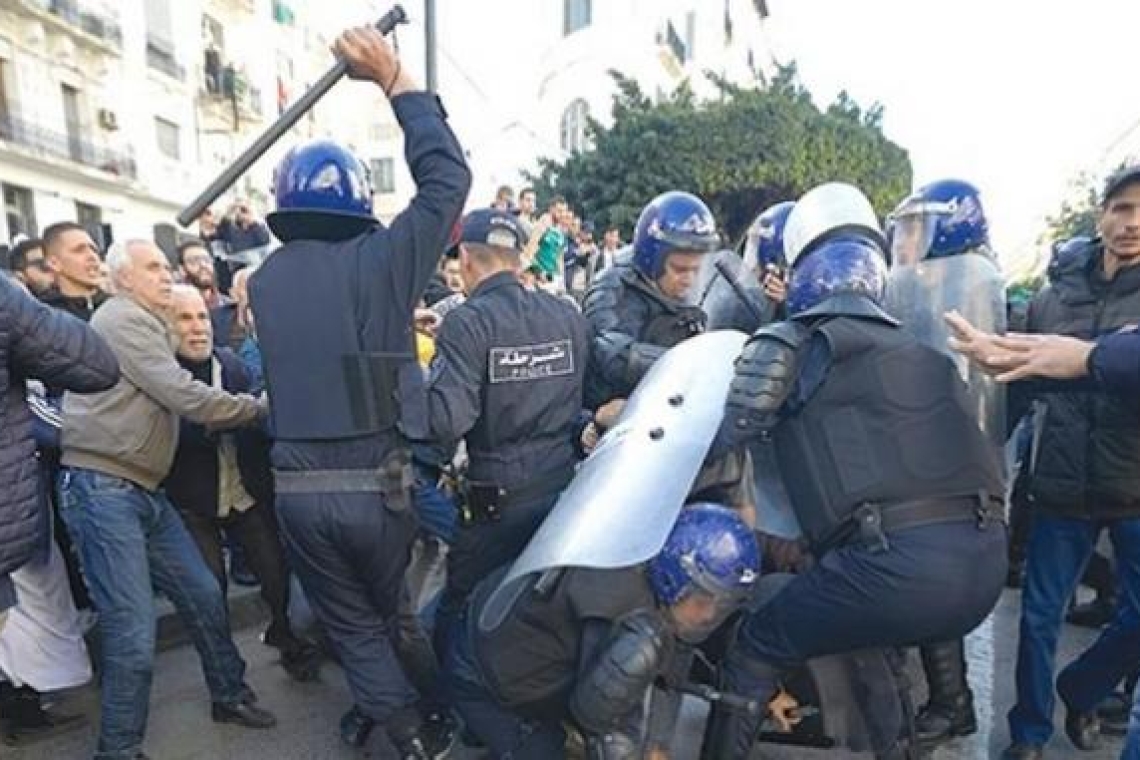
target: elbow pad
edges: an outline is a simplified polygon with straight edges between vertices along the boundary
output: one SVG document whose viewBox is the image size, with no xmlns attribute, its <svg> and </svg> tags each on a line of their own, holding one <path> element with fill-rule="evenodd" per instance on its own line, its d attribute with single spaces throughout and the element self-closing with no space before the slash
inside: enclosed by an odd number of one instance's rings
<svg viewBox="0 0 1140 760">
<path fill-rule="evenodd" d="M 586 733 L 596 736 L 603 736 L 611 732 L 628 713 L 640 705 L 647 691 L 656 677 L 665 657 L 667 633 L 664 621 L 656 613 L 644 610 L 636 612 L 619 622 L 616 629 L 605 644 L 593 665 L 580 676 L 570 699 L 570 712 Z"/>
</svg>

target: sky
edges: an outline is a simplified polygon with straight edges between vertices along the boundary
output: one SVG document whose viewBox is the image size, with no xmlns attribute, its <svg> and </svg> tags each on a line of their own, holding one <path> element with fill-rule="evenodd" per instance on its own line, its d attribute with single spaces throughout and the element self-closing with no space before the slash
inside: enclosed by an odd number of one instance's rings
<svg viewBox="0 0 1140 760">
<path fill-rule="evenodd" d="M 910 153 L 916 185 L 955 175 L 981 188 L 994 243 L 1008 270 L 1024 266 L 1037 250 L 1036 240 L 1044 229 L 1044 216 L 1056 212 L 1082 170 L 1100 177 L 1128 151 L 1140 158 L 1140 56 L 1140 3 L 1135 0 L 1036 0 L 769 0 L 771 42 L 781 63 L 795 59 L 801 79 L 822 107 L 844 88 L 864 106 L 879 101 L 885 106 L 884 131 Z"/>
</svg>

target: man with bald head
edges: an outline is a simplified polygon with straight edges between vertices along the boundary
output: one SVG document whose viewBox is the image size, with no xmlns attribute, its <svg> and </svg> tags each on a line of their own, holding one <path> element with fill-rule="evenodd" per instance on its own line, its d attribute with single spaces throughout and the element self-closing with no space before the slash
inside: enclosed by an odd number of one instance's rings
<svg viewBox="0 0 1140 760">
<path fill-rule="evenodd" d="M 216 434 L 203 425 L 183 418 L 173 463 L 163 488 L 178 512 L 223 591 L 227 588 L 223 552 L 223 530 L 238 542 L 270 611 L 271 621 L 262 641 L 280 650 L 284 669 L 298 681 L 312 680 L 317 674 L 316 649 L 295 635 L 288 619 L 288 575 L 273 509 L 274 496 L 269 458 L 269 440 L 261 428 L 251 427 Z M 177 344 L 177 361 L 196 381 L 233 393 L 248 393 L 251 381 L 240 358 L 229 348 L 214 345 L 210 315 L 200 290 L 188 285 L 175 285 L 171 315 Z"/>
<path fill-rule="evenodd" d="M 173 279 L 165 255 L 150 241 L 130 240 L 114 245 L 106 257 L 116 294 L 93 315 L 91 325 L 110 344 L 121 366 L 121 379 L 111 390 L 87 396 L 66 394 L 63 407 L 62 470 L 59 479 L 61 513 L 75 544 L 98 612 L 102 647 L 102 708 L 99 744 L 95 757 L 104 760 L 137 760 L 142 754 L 154 660 L 155 630 L 154 587 L 173 601 L 199 653 L 211 697 L 213 720 L 262 729 L 276 724 L 273 715 L 258 707 L 244 679 L 245 665 L 232 640 L 222 590 L 160 486 L 170 469 L 177 445 L 181 417 L 219 430 L 256 421 L 262 409 L 254 397 L 232 394 L 197 380 L 175 360 L 168 319 L 173 297 Z"/>
</svg>

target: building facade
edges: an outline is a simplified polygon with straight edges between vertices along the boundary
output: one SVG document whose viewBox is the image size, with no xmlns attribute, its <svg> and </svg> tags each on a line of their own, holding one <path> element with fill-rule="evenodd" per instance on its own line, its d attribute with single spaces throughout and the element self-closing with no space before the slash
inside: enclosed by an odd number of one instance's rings
<svg viewBox="0 0 1140 760">
<path fill-rule="evenodd" d="M 152 235 L 166 245 L 180 233 L 173 228 L 173 217 L 217 172 L 250 142 L 306 84 L 316 80 L 331 64 L 328 34 L 321 29 L 318 3 L 307 0 L 0 0 L 0 180 L 4 209 L 0 224 L 0 243 L 19 235 L 36 235 L 48 224 L 63 220 L 80 221 L 104 239 Z M 262 208 L 267 201 L 274 157 L 288 146 L 283 143 L 215 207 L 221 211 L 240 194 Z M 326 133 L 343 120 L 324 105 L 295 128 L 293 139 Z"/>
<path fill-rule="evenodd" d="M 332 63 L 328 45 L 342 27 L 376 19 L 389 5 L 375 0 L 0 0 L 0 186 L 5 213 L 0 218 L 0 243 L 20 234 L 35 235 L 53 221 L 77 220 L 104 237 L 154 236 L 168 249 L 178 234 L 172 219 L 187 202 Z M 771 66 L 763 0 L 438 0 L 437 20 L 439 89 L 476 176 L 470 205 L 488 203 L 496 185 L 521 185 L 523 171 L 535 168 L 540 157 L 562 158 L 587 146 L 588 119 L 608 123 L 615 86 L 608 72 L 615 69 L 636 80 L 648 95 L 663 96 L 688 80 L 700 96 L 713 92 L 706 71 L 740 84 L 761 83 Z M 273 167 L 284 150 L 301 138 L 329 136 L 348 143 L 370 166 L 378 215 L 388 219 L 406 204 L 415 189 L 402 159 L 402 134 L 374 86 L 347 82 L 338 86 L 214 208 L 222 212 L 238 195 L 268 211 Z M 424 82 L 424 0 L 405 0 L 412 21 L 395 35 L 403 62 Z"/>
<path fill-rule="evenodd" d="M 540 157 L 560 159 L 587 146 L 587 122 L 590 117 L 608 125 L 616 87 L 609 72 L 613 69 L 637 81 L 646 95 L 662 97 L 688 81 L 700 98 L 716 93 L 706 71 L 738 84 L 761 86 L 774 69 L 766 24 L 768 5 L 762 0 L 503 0 L 483 3 L 437 0 L 437 51 L 438 87 L 475 175 L 469 206 L 489 204 L 498 185 L 508 184 L 518 189 L 524 181 L 522 171 L 535 169 Z M 372 165 L 385 168 L 384 183 L 378 186 L 378 208 L 383 216 L 393 213 L 405 204 L 414 187 L 401 162 L 399 135 L 366 146 Z M 413 22 L 399 31 L 402 58 L 424 79 L 423 3 L 406 3 Z"/>
</svg>

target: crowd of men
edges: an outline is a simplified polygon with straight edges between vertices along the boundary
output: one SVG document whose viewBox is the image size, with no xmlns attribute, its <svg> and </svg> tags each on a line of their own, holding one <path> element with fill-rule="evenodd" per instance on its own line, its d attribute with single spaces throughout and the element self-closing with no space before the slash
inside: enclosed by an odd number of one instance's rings
<svg viewBox="0 0 1140 760">
<path fill-rule="evenodd" d="M 271 730 L 277 720 L 248 682 L 227 613 L 227 557 L 244 557 L 270 613 L 263 639 L 296 681 L 316 678 L 324 655 L 337 659 L 353 696 L 337 729 L 346 744 L 405 760 L 448 757 L 460 736 L 499 759 L 562 758 L 573 732 L 590 758 L 669 758 L 683 693 L 711 701 L 702 757 L 745 760 L 759 740 L 846 746 L 904 759 L 977 729 L 963 638 L 989 615 L 1007 582 L 1024 586 L 1009 760 L 1037 760 L 1052 736 L 1055 694 L 1065 703 L 1064 732 L 1079 751 L 1127 731 L 1140 653 L 1140 422 L 1134 398 L 1140 365 L 1135 329 L 1140 299 L 1140 166 L 1112 176 L 1102 194 L 1097 237 L 1062 247 L 1018 334 L 1005 336 L 1006 302 L 978 189 L 957 179 L 931 183 L 901 201 L 884 226 L 858 187 L 832 182 L 759 212 L 739 251 L 727 251 L 709 206 L 683 190 L 649 198 L 626 247 L 612 226 L 597 246 L 593 229 L 556 197 L 539 216 L 534 190 L 501 188 L 491 205 L 462 216 L 472 177 L 438 98 L 421 90 L 377 31 L 356 28 L 335 43 L 352 74 L 381 88 L 401 125 L 416 196 L 387 226 L 375 220 L 365 166 L 335 141 L 311 140 L 288 151 L 275 174 L 275 208 L 261 224 L 244 201 L 168 255 L 147 239 L 116 241 L 104 255 L 81 225 L 63 221 L 11 249 L 11 278 L 0 278 L 0 719 L 8 741 L 24 742 L 76 727 L 78 718 L 54 712 L 43 696 L 88 682 L 94 655 L 102 701 L 96 759 L 139 760 L 143 753 L 155 659 L 155 591 L 172 602 L 201 660 L 214 722 Z M 1054 659 L 1065 613 L 1104 531 L 1109 533 L 1115 593 L 1099 601 L 1101 636 L 1054 681 Z M 920 650 L 929 699 L 914 716 L 900 652 Z M 289 578 L 296 577 L 316 626 L 295 630 Z M 1124 757 L 1140 758 L 1140 712 L 1134 714 Z M 1017 456 L 1011 473 L 1002 450 L 1009 438 Z M 1007 536 L 1006 511 L 1017 513 L 1014 541 Z"/>
</svg>

